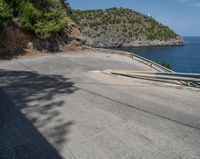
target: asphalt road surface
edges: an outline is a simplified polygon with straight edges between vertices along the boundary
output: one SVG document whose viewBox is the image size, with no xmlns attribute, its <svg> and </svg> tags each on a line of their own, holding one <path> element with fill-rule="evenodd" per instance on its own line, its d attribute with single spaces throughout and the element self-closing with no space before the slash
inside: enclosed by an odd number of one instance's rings
<svg viewBox="0 0 200 159">
<path fill-rule="evenodd" d="M 55 54 L 26 59 L 15 60 L 0 62 L 0 159 L 111 159 L 200 159 L 200 90 L 170 83 L 165 83 L 104 74 L 101 71 L 108 69 L 129 70 L 141 71 L 145 70 L 150 72 L 151 68 L 123 56 L 117 55 L 110 55 L 102 53 L 68 54 L 62 54 Z"/>
</svg>

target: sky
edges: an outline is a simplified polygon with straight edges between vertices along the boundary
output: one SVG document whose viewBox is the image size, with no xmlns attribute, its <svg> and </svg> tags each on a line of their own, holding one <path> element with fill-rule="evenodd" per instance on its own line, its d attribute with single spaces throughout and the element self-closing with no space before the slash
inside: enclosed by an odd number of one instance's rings
<svg viewBox="0 0 200 159">
<path fill-rule="evenodd" d="M 145 14 L 149 14 L 157 20 L 165 25 L 169 26 L 171 28 L 180 35 L 183 36 L 200 36 L 200 0 L 68 0 L 72 8 L 77 9 L 84 9 L 82 10 L 91 9 L 102 9 L 114 7 L 119 7 L 130 8 L 137 11 Z"/>
</svg>

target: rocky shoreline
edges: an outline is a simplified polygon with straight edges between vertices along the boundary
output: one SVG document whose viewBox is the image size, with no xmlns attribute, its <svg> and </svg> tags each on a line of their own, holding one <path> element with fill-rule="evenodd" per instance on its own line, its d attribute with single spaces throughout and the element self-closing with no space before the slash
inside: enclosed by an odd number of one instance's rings
<svg viewBox="0 0 200 159">
<path fill-rule="evenodd" d="M 111 39 L 109 38 L 103 38 L 89 39 L 89 42 L 90 46 L 100 48 L 110 48 L 127 47 L 136 47 L 134 48 L 141 47 L 156 47 L 173 46 L 184 46 L 185 44 L 183 38 L 179 37 L 176 39 L 171 39 L 167 41 L 155 40 L 146 40 L 140 41 L 142 40 L 130 41 L 124 40 L 118 37 L 116 37 Z"/>
</svg>

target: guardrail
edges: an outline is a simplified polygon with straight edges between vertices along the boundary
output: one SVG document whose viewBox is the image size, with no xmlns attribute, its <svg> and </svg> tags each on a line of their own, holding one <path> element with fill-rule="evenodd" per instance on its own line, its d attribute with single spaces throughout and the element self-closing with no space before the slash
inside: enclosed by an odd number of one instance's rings
<svg viewBox="0 0 200 159">
<path fill-rule="evenodd" d="M 133 53 L 128 52 L 124 51 L 115 50 L 107 49 L 101 49 L 99 50 L 105 53 L 112 54 L 116 54 L 126 56 L 133 59 L 146 65 L 154 69 L 159 72 L 164 73 L 176 73 L 176 72 L 156 63 L 157 62 L 154 62 L 150 60 L 140 56 Z M 185 81 L 179 80 L 179 82 L 181 82 L 183 84 L 190 86 L 196 87 L 200 87 L 200 82 L 192 81 Z M 180 73 L 178 74 L 180 75 L 182 74 L 182 76 L 187 75 L 183 73 Z M 191 74 L 186 74 L 189 75 L 193 75 Z"/>
<path fill-rule="evenodd" d="M 166 72 L 153 72 L 137 71 L 119 70 L 105 70 L 104 73 L 109 74 L 113 74 L 126 76 L 138 78 L 149 79 L 153 80 L 157 79 L 167 81 L 165 80 L 172 81 L 183 81 L 189 86 L 200 87 L 200 74 L 194 74 L 182 73 L 178 73 L 170 72 L 172 73 Z M 192 85 L 191 83 L 192 81 Z"/>
<path fill-rule="evenodd" d="M 152 68 L 153 68 L 158 71 L 169 72 L 175 72 L 157 63 L 142 57 L 133 53 L 132 55 L 132 59 L 134 59 L 151 67 Z"/>
<path fill-rule="evenodd" d="M 98 49 L 102 52 L 109 54 L 116 54 L 124 56 L 126 56 L 133 59 L 146 65 L 156 70 L 156 71 L 163 72 L 175 72 L 161 65 L 157 64 L 157 63 L 145 58 L 135 54 L 131 52 L 132 53 L 125 51 L 116 50 L 108 49 Z"/>
</svg>

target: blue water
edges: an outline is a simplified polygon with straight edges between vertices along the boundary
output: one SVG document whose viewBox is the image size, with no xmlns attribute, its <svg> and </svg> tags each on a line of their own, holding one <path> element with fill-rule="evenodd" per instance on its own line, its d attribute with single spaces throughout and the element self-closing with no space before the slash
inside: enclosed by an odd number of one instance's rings
<svg viewBox="0 0 200 159">
<path fill-rule="evenodd" d="M 125 48 L 122 50 L 130 51 L 128 52 L 133 52 L 141 56 L 154 61 L 160 61 L 169 63 L 174 71 L 179 72 L 196 73 L 200 73 L 200 37 L 185 37 L 184 39 L 186 43 L 186 45 L 185 46 L 175 47 L 162 47 L 142 48 Z"/>
</svg>

